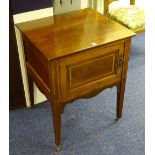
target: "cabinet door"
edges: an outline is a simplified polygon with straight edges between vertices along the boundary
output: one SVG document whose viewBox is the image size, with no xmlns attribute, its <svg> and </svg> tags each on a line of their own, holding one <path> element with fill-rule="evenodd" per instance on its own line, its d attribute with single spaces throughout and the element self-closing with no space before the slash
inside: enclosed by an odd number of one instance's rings
<svg viewBox="0 0 155 155">
<path fill-rule="evenodd" d="M 17 48 L 15 33 L 14 28 L 13 19 L 11 14 L 9 11 L 9 23 L 10 21 L 9 28 L 9 61 L 9 108 L 12 109 L 12 108 L 25 107 L 26 105 L 25 97 L 24 92 L 22 80 L 20 66 L 18 53 Z"/>
<path fill-rule="evenodd" d="M 76 54 L 69 56 L 60 59 L 60 71 L 61 93 L 61 98 L 66 101 L 71 99 L 85 94 L 93 90 L 94 89 L 98 89 L 111 84 L 119 80 L 120 80 L 121 76 L 124 46 L 124 42 L 121 42 L 117 44 L 112 44 L 107 46 L 103 46 L 95 48 L 80 52 Z"/>
</svg>

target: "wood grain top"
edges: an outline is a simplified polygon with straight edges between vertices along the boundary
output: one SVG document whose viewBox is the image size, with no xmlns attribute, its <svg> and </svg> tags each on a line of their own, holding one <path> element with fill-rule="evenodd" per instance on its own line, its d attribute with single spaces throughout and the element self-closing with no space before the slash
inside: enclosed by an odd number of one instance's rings
<svg viewBox="0 0 155 155">
<path fill-rule="evenodd" d="M 67 13 L 62 14 L 41 19 L 22 23 L 16 25 L 22 32 L 24 36 L 28 38 L 40 51 L 48 60 L 50 60 L 65 56 L 71 54 L 87 49 L 110 43 L 119 40 L 130 37 L 135 35 L 133 32 L 124 27 L 99 13 L 92 9 L 89 8 Z"/>
</svg>

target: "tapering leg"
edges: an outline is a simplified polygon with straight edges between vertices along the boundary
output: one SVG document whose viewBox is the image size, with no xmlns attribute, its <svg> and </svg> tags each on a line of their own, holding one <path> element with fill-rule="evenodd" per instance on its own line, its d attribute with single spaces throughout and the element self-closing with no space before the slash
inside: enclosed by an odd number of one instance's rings
<svg viewBox="0 0 155 155">
<path fill-rule="evenodd" d="M 123 103 L 124 99 L 125 89 L 126 78 L 123 78 L 119 84 L 118 83 L 117 90 L 117 101 L 116 116 L 116 121 L 118 121 L 122 116 Z"/>
<path fill-rule="evenodd" d="M 64 113 L 65 104 L 62 104 L 61 107 L 61 113 Z"/>
<path fill-rule="evenodd" d="M 35 107 L 34 106 L 34 91 L 33 82 L 32 78 L 28 75 L 28 83 L 29 87 L 30 101 L 30 107 L 29 108 Z"/>
<path fill-rule="evenodd" d="M 61 109 L 62 111 L 60 103 L 55 103 L 51 105 L 53 116 L 53 121 L 54 131 L 55 137 L 56 151 L 60 151 L 61 147 Z"/>
</svg>

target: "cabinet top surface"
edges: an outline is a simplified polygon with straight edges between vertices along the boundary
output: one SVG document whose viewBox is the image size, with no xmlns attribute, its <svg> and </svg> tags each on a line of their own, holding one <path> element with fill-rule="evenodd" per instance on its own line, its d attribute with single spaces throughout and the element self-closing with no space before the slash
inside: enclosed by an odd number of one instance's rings
<svg viewBox="0 0 155 155">
<path fill-rule="evenodd" d="M 106 44 L 136 35 L 131 31 L 117 23 L 113 21 L 92 9 L 88 8 L 80 10 L 49 17 L 22 23 L 16 25 L 21 31 L 24 35 L 27 38 L 34 44 L 45 57 L 49 60 L 55 59 L 61 57 L 78 52 L 83 50 L 102 45 Z"/>
</svg>

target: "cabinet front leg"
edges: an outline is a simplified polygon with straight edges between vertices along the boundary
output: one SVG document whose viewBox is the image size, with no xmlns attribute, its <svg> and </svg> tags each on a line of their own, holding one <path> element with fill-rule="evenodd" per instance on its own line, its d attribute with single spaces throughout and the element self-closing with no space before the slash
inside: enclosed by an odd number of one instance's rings
<svg viewBox="0 0 155 155">
<path fill-rule="evenodd" d="M 61 147 L 61 112 L 62 108 L 61 110 L 61 104 L 59 103 L 55 103 L 51 105 L 53 117 L 53 124 L 55 137 L 56 151 L 60 151 Z"/>
<path fill-rule="evenodd" d="M 117 100 L 116 115 L 116 121 L 118 121 L 122 116 L 123 105 L 125 90 L 126 78 L 123 78 L 119 84 L 118 83 L 117 90 Z"/>
</svg>

